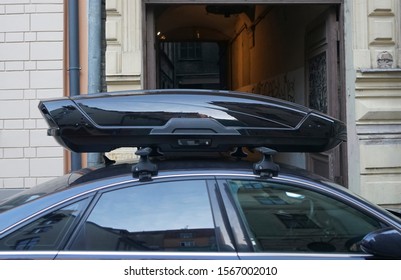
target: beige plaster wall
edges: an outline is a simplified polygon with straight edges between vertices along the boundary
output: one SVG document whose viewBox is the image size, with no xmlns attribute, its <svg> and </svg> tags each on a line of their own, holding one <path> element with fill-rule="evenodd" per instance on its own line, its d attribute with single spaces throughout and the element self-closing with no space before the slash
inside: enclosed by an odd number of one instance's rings
<svg viewBox="0 0 401 280">
<path fill-rule="evenodd" d="M 0 1 L 0 171 L 0 198 L 19 191 L 63 174 L 63 150 L 52 137 L 48 137 L 46 132 L 47 126 L 37 107 L 40 99 L 53 98 L 63 96 L 63 64 L 64 8 L 62 0 L 47 1 L 42 3 L 27 1 Z"/>
<path fill-rule="evenodd" d="M 348 79 L 349 83 L 353 85 L 349 93 L 348 111 L 350 112 L 348 121 L 349 131 L 349 136 L 350 163 L 355 161 L 356 165 L 350 165 L 350 175 L 359 177 L 350 184 L 350 188 L 372 201 L 380 204 L 401 205 L 401 80 L 400 57 L 400 8 L 401 2 L 397 0 L 355 0 L 347 1 L 353 12 L 347 16 L 352 16 L 352 31 L 353 63 L 352 67 L 354 74 L 348 76 L 354 79 Z M 380 58 L 389 59 L 386 61 L 380 60 Z"/>
</svg>

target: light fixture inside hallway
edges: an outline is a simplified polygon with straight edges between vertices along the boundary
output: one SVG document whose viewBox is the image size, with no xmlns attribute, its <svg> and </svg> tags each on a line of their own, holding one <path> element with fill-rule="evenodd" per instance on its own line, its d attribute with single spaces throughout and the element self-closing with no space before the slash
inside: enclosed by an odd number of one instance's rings
<svg viewBox="0 0 401 280">
<path fill-rule="evenodd" d="M 161 40 L 166 40 L 166 36 L 165 35 L 160 32 L 162 31 L 157 31 L 156 36 L 157 34 L 157 37 Z"/>
</svg>

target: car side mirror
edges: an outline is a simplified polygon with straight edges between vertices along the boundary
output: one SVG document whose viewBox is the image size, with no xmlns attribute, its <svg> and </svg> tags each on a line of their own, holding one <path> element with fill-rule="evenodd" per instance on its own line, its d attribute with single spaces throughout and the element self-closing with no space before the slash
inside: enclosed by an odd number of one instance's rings
<svg viewBox="0 0 401 280">
<path fill-rule="evenodd" d="M 393 228 L 386 228 L 384 229 L 377 230 L 368 234 L 361 240 L 360 245 L 361 249 L 366 253 L 374 255 L 375 257 L 382 258 L 401 259 L 401 233 Z"/>
</svg>

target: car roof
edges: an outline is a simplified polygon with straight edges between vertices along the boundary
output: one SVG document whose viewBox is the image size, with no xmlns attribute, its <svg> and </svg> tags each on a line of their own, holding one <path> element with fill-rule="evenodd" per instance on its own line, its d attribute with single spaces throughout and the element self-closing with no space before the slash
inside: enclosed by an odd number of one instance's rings
<svg viewBox="0 0 401 280">
<path fill-rule="evenodd" d="M 254 158 L 246 159 L 218 155 L 212 156 L 196 156 L 152 157 L 152 162 L 157 165 L 158 174 L 154 177 L 165 177 L 179 175 L 221 175 L 226 174 L 227 176 L 244 175 L 252 176 L 257 178 L 259 175 L 254 173 L 254 165 L 259 161 Z M 86 168 L 79 171 L 73 172 L 81 175 L 76 177 L 68 183 L 70 187 L 82 184 L 114 178 L 121 177 L 135 177 L 133 167 L 138 163 L 138 159 L 131 161 L 122 161 L 108 165 L 104 164 L 99 165 L 91 169 Z M 295 177 L 301 180 L 319 182 L 328 180 L 324 178 L 297 167 L 281 163 L 277 164 L 280 168 L 280 175 Z M 261 159 L 261 156 L 255 158 Z"/>
<path fill-rule="evenodd" d="M 66 189 L 75 188 L 85 185 L 93 185 L 84 189 L 88 191 L 110 183 L 116 183 L 129 180 L 136 181 L 133 171 L 133 167 L 137 164 L 138 160 L 131 161 L 124 161 L 111 164 L 100 164 L 94 167 L 81 169 L 41 184 L 32 188 L 19 193 L 0 202 L 0 212 L 24 203 L 42 196 L 62 191 Z M 250 160 L 218 155 L 210 156 L 203 156 L 165 157 L 153 157 L 151 161 L 157 165 L 158 177 L 197 175 L 199 176 L 225 174 L 232 177 L 236 175 L 241 175 L 256 176 L 253 171 L 255 160 Z M 307 171 L 290 166 L 282 165 L 281 174 L 289 176 L 295 176 L 301 179 L 318 181 L 322 178 L 307 172 Z M 148 178 L 144 181 L 150 180 L 153 178 Z"/>
</svg>

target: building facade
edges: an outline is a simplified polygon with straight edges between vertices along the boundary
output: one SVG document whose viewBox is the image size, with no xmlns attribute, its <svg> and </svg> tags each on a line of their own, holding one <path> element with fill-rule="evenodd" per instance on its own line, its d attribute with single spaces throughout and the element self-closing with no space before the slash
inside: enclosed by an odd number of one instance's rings
<svg viewBox="0 0 401 280">
<path fill-rule="evenodd" d="M 46 126 L 37 107 L 39 99 L 63 96 L 64 92 L 64 18 L 64 6 L 62 0 L 56 1 L 16 1 L 0 0 L 0 171 L 0 196 L 11 194 L 63 174 L 64 170 L 64 158 L 63 151 L 54 140 L 46 136 Z"/>
<path fill-rule="evenodd" d="M 382 204 L 400 204 L 401 162 L 400 156 L 401 152 L 401 68 L 401 39 L 400 35 L 401 1 L 348 1 L 351 9 L 349 31 L 352 35 L 347 44 L 349 63 L 347 74 L 348 114 L 349 140 L 349 162 L 355 164 L 350 164 L 350 183 L 355 186 L 354 190 L 367 198 Z"/>
<path fill-rule="evenodd" d="M 285 1 L 263 0 L 245 1 L 220 1 L 106 0 L 106 79 L 108 91 L 147 88 L 177 87 L 177 81 L 184 81 L 183 87 L 199 87 L 203 77 L 204 84 L 208 81 L 225 89 L 253 92 L 282 98 L 312 107 L 344 120 L 348 128 L 348 142 L 329 154 L 304 155 L 300 154 L 286 155 L 279 159 L 311 170 L 347 185 L 349 189 L 379 204 L 401 206 L 401 38 L 400 34 L 401 2 L 397 0 L 292 0 Z M 0 191 L 30 187 L 35 184 L 68 171 L 68 157 L 47 134 L 36 106 L 40 98 L 68 95 L 67 72 L 66 5 L 61 1 L 20 0 L 16 1 L 0 0 L 0 101 L 2 105 L 0 112 Z M 191 46 L 199 42 L 218 44 L 219 75 L 206 73 L 191 76 L 182 71 L 183 59 Z M 85 92 L 87 61 L 86 1 L 80 1 L 81 63 L 82 92 Z M 123 148 L 112 155 L 118 158 L 132 156 L 131 151 Z M 171 52 L 172 47 L 183 52 Z M 193 58 L 198 59 L 196 51 Z M 43 51 L 46 47 L 52 51 Z"/>
</svg>

